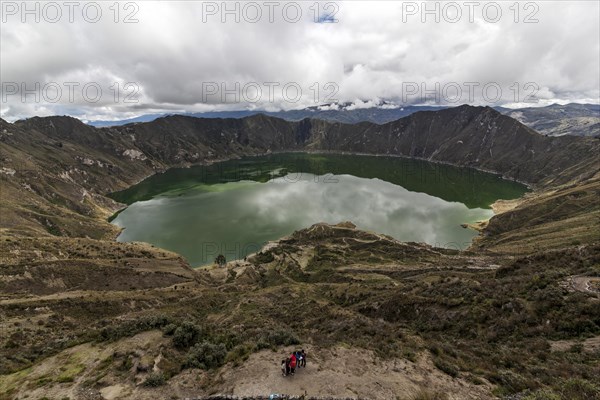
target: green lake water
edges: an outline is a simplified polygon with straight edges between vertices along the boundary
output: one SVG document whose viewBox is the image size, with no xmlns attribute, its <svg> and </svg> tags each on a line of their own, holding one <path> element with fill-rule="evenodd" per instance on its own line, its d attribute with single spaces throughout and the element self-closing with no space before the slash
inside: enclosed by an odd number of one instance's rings
<svg viewBox="0 0 600 400">
<path fill-rule="evenodd" d="M 526 187 L 518 183 L 504 180 L 495 175 L 471 169 L 396 157 L 289 153 L 246 158 L 184 169 L 174 169 L 155 175 L 128 189 L 111 195 L 113 199 L 130 205 L 111 221 L 124 229 L 118 241 L 143 241 L 181 254 L 194 266 L 212 263 L 218 254 L 224 254 L 227 260 L 239 259 L 258 250 L 268 241 L 277 239 L 318 222 L 336 223 L 350 220 L 361 229 L 387 234 L 402 241 L 424 242 L 435 246 L 459 249 L 467 248 L 478 232 L 462 228 L 461 224 L 487 219 L 493 215 L 490 206 L 495 200 L 517 198 L 527 191 Z"/>
</svg>

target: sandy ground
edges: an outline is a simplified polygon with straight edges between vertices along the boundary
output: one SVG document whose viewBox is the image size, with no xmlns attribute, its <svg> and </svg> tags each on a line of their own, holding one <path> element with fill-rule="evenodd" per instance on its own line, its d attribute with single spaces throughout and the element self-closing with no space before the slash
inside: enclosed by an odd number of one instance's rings
<svg viewBox="0 0 600 400">
<path fill-rule="evenodd" d="M 492 211 L 493 209 L 494 214 L 500 214 L 511 210 L 517 207 L 524 200 L 521 198 L 517 199 L 509 200 L 498 200 L 491 205 Z"/>
<path fill-rule="evenodd" d="M 409 399 L 424 390 L 447 393 L 452 400 L 465 399 L 484 399 L 493 398 L 488 394 L 490 388 L 485 385 L 476 386 L 460 379 L 454 379 L 435 368 L 429 359 L 423 356 L 415 363 L 405 360 L 380 360 L 370 351 L 340 347 L 329 350 L 320 350 L 314 347 L 307 347 L 308 360 L 306 369 L 299 369 L 294 376 L 282 377 L 280 363 L 287 353 L 282 352 L 262 351 L 251 356 L 245 364 L 235 369 L 226 369 L 221 373 L 222 385 L 222 393 L 243 396 L 277 394 L 320 396 L 328 396 L 375 399 Z"/>
<path fill-rule="evenodd" d="M 572 277 L 572 285 L 575 290 L 583 292 L 597 294 L 600 292 L 596 288 L 600 283 L 600 277 L 574 276 L 576 277 Z"/>
</svg>

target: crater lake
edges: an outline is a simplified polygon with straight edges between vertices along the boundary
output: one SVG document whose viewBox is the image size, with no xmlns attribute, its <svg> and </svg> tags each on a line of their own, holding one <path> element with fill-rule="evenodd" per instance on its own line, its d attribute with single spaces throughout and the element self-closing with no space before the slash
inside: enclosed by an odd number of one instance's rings
<svg viewBox="0 0 600 400">
<path fill-rule="evenodd" d="M 491 218 L 491 206 L 496 200 L 518 198 L 528 190 L 524 185 L 478 170 L 406 158 L 379 156 L 295 153 L 284 153 L 244 158 L 188 168 L 174 168 L 153 176 L 125 190 L 111 194 L 112 199 L 129 205 L 113 218 L 112 222 L 123 229 L 117 241 L 141 241 L 181 254 L 195 267 L 211 263 L 222 253 L 228 261 L 242 258 L 259 250 L 266 242 L 278 239 L 318 222 L 337 223 L 350 220 L 359 229 L 385 234 L 402 241 L 426 243 L 438 247 L 466 249 L 479 232 L 460 226 Z"/>
</svg>

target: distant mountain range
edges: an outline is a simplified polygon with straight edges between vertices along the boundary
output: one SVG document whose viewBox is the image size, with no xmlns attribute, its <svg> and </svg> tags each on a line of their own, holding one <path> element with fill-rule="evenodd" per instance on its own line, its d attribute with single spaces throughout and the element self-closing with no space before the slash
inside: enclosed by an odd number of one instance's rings
<svg viewBox="0 0 600 400">
<path fill-rule="evenodd" d="M 432 111 L 444 109 L 448 107 L 426 106 L 417 106 L 395 107 L 387 103 L 375 107 L 365 108 L 355 108 L 351 102 L 337 105 L 313 107 L 297 110 L 271 112 L 258 110 L 222 111 L 195 113 L 185 113 L 181 115 L 203 118 L 242 118 L 259 114 L 276 117 L 290 121 L 298 121 L 307 118 L 351 124 L 362 122 L 370 122 L 378 124 L 384 124 L 407 116 L 419 111 Z M 512 109 L 501 107 L 495 107 L 496 110 L 518 120 L 533 129 L 545 135 L 552 136 L 572 135 L 577 136 L 600 136 L 600 105 L 571 103 L 566 105 L 560 105 L 556 104 L 544 107 L 533 107 L 518 109 Z M 115 121 L 91 121 L 87 124 L 97 127 L 122 126 L 131 123 L 148 122 L 171 114 L 147 114 L 134 118 Z"/>
<path fill-rule="evenodd" d="M 299 121 L 306 118 L 319 119 L 331 122 L 339 122 L 351 124 L 362 122 L 370 122 L 382 124 L 402 118 L 419 111 L 434 111 L 446 108 L 433 106 L 417 106 L 395 107 L 385 103 L 375 107 L 365 108 L 353 108 L 351 103 L 335 105 L 310 107 L 298 110 L 280 111 L 272 112 L 260 110 L 222 111 L 192 113 L 160 114 L 148 114 L 129 119 L 114 121 L 91 121 L 87 124 L 98 127 L 119 126 L 130 123 L 149 122 L 161 117 L 172 115 L 183 115 L 201 118 L 241 118 L 261 114 L 291 121 Z"/>
<path fill-rule="evenodd" d="M 516 109 L 496 108 L 501 112 L 513 118 L 543 134 L 550 136 L 560 136 L 568 134 L 578 136 L 596 136 L 600 135 L 600 105 L 592 104 L 578 104 L 573 103 L 565 105 L 554 104 L 546 107 L 537 108 L 533 107 L 520 109 Z"/>
</svg>

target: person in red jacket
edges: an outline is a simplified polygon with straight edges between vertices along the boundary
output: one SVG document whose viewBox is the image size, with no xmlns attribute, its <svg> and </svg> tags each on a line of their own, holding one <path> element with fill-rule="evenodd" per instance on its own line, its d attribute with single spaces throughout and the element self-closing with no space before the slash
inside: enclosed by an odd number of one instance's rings
<svg viewBox="0 0 600 400">
<path fill-rule="evenodd" d="M 296 368 L 297 361 L 296 357 L 294 353 L 292 353 L 290 357 L 290 368 L 292 376 L 295 372 L 295 368 Z"/>
</svg>

